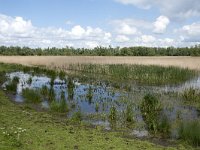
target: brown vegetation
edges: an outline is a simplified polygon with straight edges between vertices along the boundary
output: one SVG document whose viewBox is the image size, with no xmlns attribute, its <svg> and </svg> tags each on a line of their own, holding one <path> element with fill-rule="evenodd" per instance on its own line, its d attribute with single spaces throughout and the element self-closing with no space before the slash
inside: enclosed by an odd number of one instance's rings
<svg viewBox="0 0 200 150">
<path fill-rule="evenodd" d="M 147 65 L 152 64 L 156 65 L 169 66 L 176 66 L 180 67 L 193 69 L 200 70 L 200 57 L 181 57 L 183 56 L 175 57 L 166 56 L 162 57 L 126 57 L 106 56 L 0 56 L 0 62 L 11 63 L 17 63 L 25 65 L 44 65 L 50 67 L 54 67 L 58 66 L 60 68 L 64 67 L 65 68 L 70 64 L 78 64 L 76 63 L 83 64 L 89 63 L 102 64 L 143 64 Z"/>
</svg>

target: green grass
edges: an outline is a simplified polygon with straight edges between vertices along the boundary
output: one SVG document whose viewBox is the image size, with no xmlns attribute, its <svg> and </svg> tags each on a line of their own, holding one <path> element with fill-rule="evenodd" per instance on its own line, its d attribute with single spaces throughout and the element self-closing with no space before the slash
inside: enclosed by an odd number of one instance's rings
<svg viewBox="0 0 200 150">
<path fill-rule="evenodd" d="M 200 146 L 200 121 L 190 121 L 188 122 L 182 122 L 179 128 L 179 134 L 180 138 L 188 142 L 189 143 L 193 144 L 195 146 Z"/>
<path fill-rule="evenodd" d="M 199 106 L 200 109 L 200 91 L 191 87 L 192 88 L 186 89 L 185 89 L 181 95 L 181 96 L 185 103 L 190 104 L 194 104 L 198 106 Z"/>
<path fill-rule="evenodd" d="M 122 138 L 120 133 L 114 132 L 104 132 L 99 129 L 101 128 L 90 128 L 84 125 L 75 126 L 65 119 L 54 116 L 45 112 L 37 112 L 24 106 L 19 106 L 11 103 L 6 97 L 2 91 L 0 91 L 0 150 L 36 150 L 34 149 L 42 150 L 47 150 L 45 149 L 53 150 L 57 149 L 61 150 L 68 149 L 73 149 L 77 148 L 82 150 L 95 149 L 99 150 L 116 149 L 120 149 L 141 150 L 145 149 L 154 150 L 170 149 L 171 150 L 177 148 L 166 148 L 150 143 L 146 141 L 142 141 L 135 139 Z M 180 145 L 181 149 L 193 149 L 189 146 L 185 148 Z M 18 133 L 14 133 L 21 131 L 19 138 L 18 137 Z M 2 134 L 4 132 L 10 133 L 8 135 Z"/>
<path fill-rule="evenodd" d="M 6 89 L 11 92 L 14 92 L 15 93 L 17 89 L 17 85 L 19 82 L 19 78 L 17 77 L 15 77 L 10 81 L 9 82 L 6 86 Z"/>
<path fill-rule="evenodd" d="M 79 73 L 81 72 L 93 74 L 96 76 L 100 75 L 104 75 L 104 77 L 109 79 L 121 81 L 134 81 L 141 84 L 157 85 L 170 84 L 176 84 L 184 82 L 196 76 L 196 71 L 192 70 L 175 67 L 169 66 L 170 67 L 165 67 L 153 65 L 137 65 L 117 64 L 102 65 L 96 64 L 73 64 L 69 66 L 69 70 Z"/>
<path fill-rule="evenodd" d="M 23 89 L 22 94 L 24 98 L 26 103 L 40 103 L 42 100 L 40 93 L 38 90 L 36 90 L 25 88 L 27 89 Z"/>
<path fill-rule="evenodd" d="M 161 106 L 159 100 L 154 95 L 150 94 L 146 94 L 143 99 L 140 107 L 141 112 L 144 120 L 147 125 L 148 130 L 153 134 L 156 134 L 158 131 L 159 121 L 159 117 L 161 110 Z"/>
</svg>

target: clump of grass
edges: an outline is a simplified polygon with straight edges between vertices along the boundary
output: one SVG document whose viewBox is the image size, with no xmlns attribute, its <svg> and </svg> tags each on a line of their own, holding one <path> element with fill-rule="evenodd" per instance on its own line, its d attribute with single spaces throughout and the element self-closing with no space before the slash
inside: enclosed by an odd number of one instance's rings
<svg viewBox="0 0 200 150">
<path fill-rule="evenodd" d="M 60 71 L 59 74 L 59 76 L 60 80 L 64 80 L 66 75 L 64 71 Z"/>
<path fill-rule="evenodd" d="M 159 115 L 161 111 L 161 106 L 158 100 L 154 95 L 148 94 L 146 95 L 145 95 L 140 108 L 142 115 L 144 120 L 147 125 L 149 131 L 155 134 L 157 133 L 159 124 L 158 119 L 159 121 Z"/>
<path fill-rule="evenodd" d="M 19 78 L 18 77 L 14 77 L 9 83 L 9 84 L 6 85 L 6 89 L 9 91 L 14 92 L 16 92 L 17 88 L 17 84 L 19 83 Z"/>
<path fill-rule="evenodd" d="M 93 103 L 92 102 L 93 94 L 93 90 L 92 86 L 89 86 L 89 88 L 86 96 L 88 100 L 89 104 Z"/>
<path fill-rule="evenodd" d="M 168 137 L 170 135 L 170 131 L 171 127 L 169 120 L 166 115 L 163 115 L 159 121 L 158 127 L 158 131 L 161 133 L 162 133 L 163 136 Z"/>
<path fill-rule="evenodd" d="M 95 111 L 98 112 L 99 110 L 99 103 L 96 103 L 95 106 Z"/>
<path fill-rule="evenodd" d="M 37 90 L 30 89 L 26 88 L 27 89 L 23 89 L 22 94 L 25 99 L 25 102 L 30 103 L 40 103 L 42 101 L 41 96 Z"/>
<path fill-rule="evenodd" d="M 68 89 L 68 98 L 72 100 L 74 96 L 74 90 L 75 86 L 72 78 L 68 78 L 68 87 L 67 85 Z"/>
<path fill-rule="evenodd" d="M 48 93 L 48 99 L 49 101 L 53 101 L 54 100 L 56 95 L 55 96 L 55 92 L 53 88 L 54 87 L 51 87 Z"/>
<path fill-rule="evenodd" d="M 48 97 L 49 91 L 48 87 L 45 85 L 43 85 L 40 91 L 42 96 L 47 97 Z"/>
<path fill-rule="evenodd" d="M 27 82 L 30 86 L 32 82 L 32 77 L 29 77 L 29 78 Z"/>
<path fill-rule="evenodd" d="M 71 120 L 72 118 L 72 121 L 76 122 L 80 122 L 81 121 L 83 117 L 82 113 L 80 109 L 79 109 L 73 114 Z"/>
<path fill-rule="evenodd" d="M 196 102 L 200 102 L 200 91 L 191 87 L 189 89 L 185 89 L 182 94 L 182 97 L 185 102 L 191 103 Z"/>
<path fill-rule="evenodd" d="M 179 131 L 179 135 L 180 139 L 182 139 L 187 142 L 194 145 L 195 146 L 200 146 L 200 121 L 191 121 L 187 122 L 183 122 L 180 124 Z"/>
<path fill-rule="evenodd" d="M 126 122 L 130 123 L 134 122 L 134 114 L 133 110 L 132 105 L 128 105 L 126 108 L 125 115 Z"/>
<path fill-rule="evenodd" d="M 65 93 L 63 92 L 61 93 L 61 97 L 60 101 L 53 100 L 50 105 L 50 107 L 51 111 L 55 112 L 64 113 L 68 111 L 68 106 L 66 102 L 65 95 Z"/>
<path fill-rule="evenodd" d="M 115 106 L 111 106 L 109 114 L 109 117 L 110 121 L 116 121 L 117 117 L 117 110 Z"/>
</svg>

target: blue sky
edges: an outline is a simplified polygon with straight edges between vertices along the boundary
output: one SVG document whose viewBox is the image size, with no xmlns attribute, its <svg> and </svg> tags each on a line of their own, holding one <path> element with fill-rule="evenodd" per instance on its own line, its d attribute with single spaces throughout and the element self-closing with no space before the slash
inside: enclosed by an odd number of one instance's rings
<svg viewBox="0 0 200 150">
<path fill-rule="evenodd" d="M 155 0 L 14 0 L 0 0 L 0 45 L 4 45 L 8 46 L 12 45 L 16 46 L 43 47 L 63 47 L 67 46 L 92 48 L 96 46 L 141 46 L 156 46 L 160 47 L 173 46 L 190 46 L 200 43 L 200 0 L 167 0 L 163 1 Z"/>
</svg>

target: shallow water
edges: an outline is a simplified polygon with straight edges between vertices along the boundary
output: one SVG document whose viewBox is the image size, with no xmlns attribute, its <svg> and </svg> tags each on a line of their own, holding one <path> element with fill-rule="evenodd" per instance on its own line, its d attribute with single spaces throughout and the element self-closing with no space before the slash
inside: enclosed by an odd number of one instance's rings
<svg viewBox="0 0 200 150">
<path fill-rule="evenodd" d="M 183 120 L 193 120 L 199 118 L 199 112 L 194 107 L 188 106 L 183 106 L 180 100 L 175 97 L 171 97 L 166 94 L 171 93 L 182 92 L 184 89 L 192 87 L 196 89 L 200 89 L 200 75 L 199 77 L 178 85 L 154 86 L 149 86 L 133 85 L 130 93 L 118 90 L 101 81 L 100 84 L 96 85 L 84 83 L 80 83 L 77 79 L 73 81 L 75 86 L 73 91 L 74 93 L 73 100 L 70 99 L 68 95 L 68 87 L 67 83 L 68 79 L 62 80 L 57 77 L 54 81 L 53 88 L 55 92 L 56 96 L 56 100 L 59 101 L 61 96 L 61 93 L 64 92 L 66 99 L 67 104 L 71 107 L 69 115 L 80 109 L 84 115 L 97 115 L 103 113 L 108 114 L 109 110 L 112 105 L 116 106 L 118 112 L 123 112 L 128 105 L 133 104 L 134 115 L 134 119 L 137 124 L 144 124 L 144 123 L 139 107 L 140 101 L 146 93 L 152 92 L 161 94 L 159 98 L 164 107 L 162 111 L 162 115 L 166 115 L 171 122 L 175 122 L 177 118 Z M 38 76 L 25 73 L 21 72 L 14 72 L 6 75 L 11 80 L 15 77 L 19 77 L 19 82 L 17 86 L 17 90 L 14 96 L 14 100 L 17 102 L 23 103 L 24 99 L 22 95 L 22 90 L 26 88 L 35 89 L 40 89 L 44 86 L 47 86 L 50 90 L 51 84 L 51 79 L 44 75 Z M 100 119 L 91 120 L 88 117 L 89 122 L 95 125 L 103 125 L 106 129 L 110 129 L 110 125 L 108 120 L 103 121 Z M 145 129 L 140 129 L 144 127 L 138 127 L 133 130 L 133 134 L 140 136 L 144 134 L 147 134 Z M 49 104 L 48 100 L 44 98 L 40 105 L 42 108 L 49 109 Z M 92 98 L 88 99 L 87 95 L 90 87 L 92 88 Z M 28 83 L 29 78 L 33 78 L 31 84 Z M 3 86 L 4 87 L 10 81 L 6 81 Z M 95 109 L 98 104 L 98 111 Z M 119 116 L 124 120 L 123 116 Z M 123 126 L 123 122 L 121 125 Z"/>
</svg>

